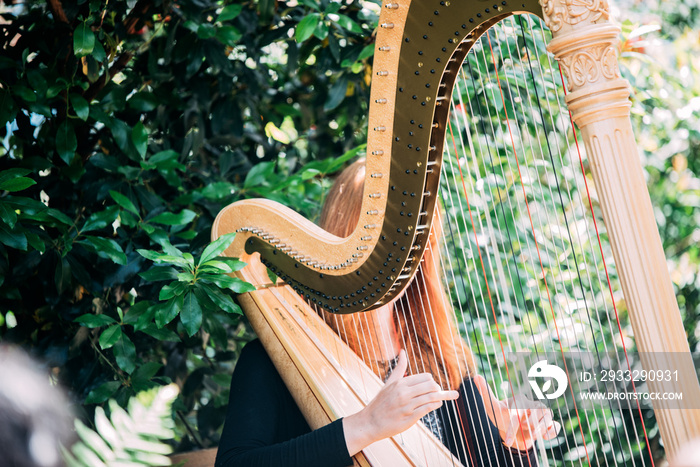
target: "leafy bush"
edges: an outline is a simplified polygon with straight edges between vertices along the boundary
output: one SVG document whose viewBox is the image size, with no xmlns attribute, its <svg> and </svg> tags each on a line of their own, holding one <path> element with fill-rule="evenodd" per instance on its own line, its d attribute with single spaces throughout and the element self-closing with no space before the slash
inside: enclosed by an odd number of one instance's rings
<svg viewBox="0 0 700 467">
<path fill-rule="evenodd" d="M 253 337 L 232 295 L 250 287 L 224 274 L 242 266 L 239 261 L 216 258 L 223 243 L 207 247 L 214 215 L 224 206 L 243 197 L 268 196 L 298 207 L 311 218 L 318 214 L 323 187 L 322 174 L 338 170 L 364 139 L 372 37 L 378 6 L 356 2 L 240 2 L 139 0 L 135 2 L 52 1 L 2 5 L 0 83 L 0 338 L 29 347 L 47 360 L 90 417 L 95 407 L 113 397 L 121 406 L 138 391 L 175 381 L 182 389 L 174 405 L 178 450 L 215 445 L 223 420 L 231 370 L 242 344 Z"/>
</svg>

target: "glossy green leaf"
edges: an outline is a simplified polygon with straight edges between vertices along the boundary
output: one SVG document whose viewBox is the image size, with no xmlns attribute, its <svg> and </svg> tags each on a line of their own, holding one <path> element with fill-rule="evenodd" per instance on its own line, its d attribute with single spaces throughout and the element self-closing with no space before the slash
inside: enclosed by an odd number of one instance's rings
<svg viewBox="0 0 700 467">
<path fill-rule="evenodd" d="M 219 14 L 216 21 L 219 22 L 223 22 L 228 21 L 237 17 L 241 13 L 243 6 L 242 4 L 234 4 L 225 6 Z"/>
<path fill-rule="evenodd" d="M 203 281 L 212 283 L 222 288 L 229 289 L 237 293 L 242 293 L 249 292 L 255 290 L 255 286 L 237 278 L 233 278 L 229 276 L 221 274 L 223 275 L 211 276 L 207 276 Z"/>
<path fill-rule="evenodd" d="M 347 31 L 357 34 L 359 34 L 363 32 L 362 28 L 353 20 L 347 16 L 339 13 L 338 17 L 337 24 Z"/>
<path fill-rule="evenodd" d="M 120 338 L 122 334 L 121 326 L 117 325 L 113 325 L 104 330 L 100 335 L 99 339 L 100 347 L 104 350 L 112 347 Z"/>
<path fill-rule="evenodd" d="M 107 238 L 91 236 L 86 236 L 83 240 L 77 242 L 93 250 L 99 256 L 103 258 L 108 259 L 120 265 L 127 265 L 127 258 L 119 244 L 115 240 Z"/>
<path fill-rule="evenodd" d="M 193 336 L 199 329 L 202 323 L 202 309 L 198 300 L 193 292 L 190 292 L 185 296 L 182 310 L 180 314 L 180 319 L 189 336 Z"/>
<path fill-rule="evenodd" d="M 174 296 L 183 294 L 188 287 L 186 283 L 176 281 L 168 285 L 164 286 L 161 290 L 159 294 L 159 300 L 168 300 Z"/>
<path fill-rule="evenodd" d="M 110 195 L 118 205 L 124 209 L 133 213 L 139 217 L 139 212 L 137 208 L 134 204 L 129 198 L 122 194 L 112 190 L 109 190 Z"/>
<path fill-rule="evenodd" d="M 113 223 L 117 218 L 118 214 L 118 210 L 115 206 L 111 206 L 102 211 L 94 213 L 87 219 L 79 231 L 82 233 L 101 229 Z"/>
<path fill-rule="evenodd" d="M 0 191 L 4 190 L 5 191 L 14 192 L 21 191 L 37 183 L 32 178 L 24 177 L 18 177 L 0 183 Z"/>
<path fill-rule="evenodd" d="M 157 327 L 161 328 L 172 321 L 179 314 L 183 307 L 184 301 L 184 295 L 178 295 L 178 296 L 171 298 L 156 311 L 155 322 Z"/>
<path fill-rule="evenodd" d="M 187 209 L 183 209 L 181 212 L 177 213 L 164 212 L 149 220 L 150 222 L 162 224 L 167 225 L 184 225 L 188 224 L 194 220 L 197 214 Z"/>
<path fill-rule="evenodd" d="M 79 323 L 86 327 L 91 328 L 95 328 L 103 326 L 106 326 L 117 323 L 114 319 L 106 315 L 102 314 L 97 315 L 91 314 L 86 314 L 78 317 L 74 321 Z"/>
<path fill-rule="evenodd" d="M 81 95 L 77 94 L 70 94 L 70 100 L 76 115 L 82 120 L 86 121 L 88 117 L 90 112 L 89 103 Z"/>
<path fill-rule="evenodd" d="M 204 250 L 201 256 L 198 264 L 200 265 L 207 262 L 220 255 L 233 241 L 237 233 L 233 232 L 228 234 L 223 235 L 216 240 L 209 244 Z"/>
<path fill-rule="evenodd" d="M 114 394 L 121 386 L 121 381 L 110 381 L 105 383 L 104 383 L 99 386 L 91 391 L 86 398 L 85 404 L 101 404 L 114 395 Z"/>
<path fill-rule="evenodd" d="M 33 90 L 21 84 L 18 84 L 14 86 L 13 85 L 12 90 L 15 95 L 24 101 L 30 103 L 37 101 L 37 96 Z"/>
<path fill-rule="evenodd" d="M 343 75 L 334 83 L 329 92 L 328 97 L 324 105 L 324 110 L 329 111 L 334 109 L 339 106 L 344 99 L 346 95 L 349 81 L 347 76 Z"/>
<path fill-rule="evenodd" d="M 56 151 L 64 162 L 68 165 L 70 165 L 77 149 L 77 139 L 72 124 L 66 120 L 59 125 L 56 132 Z"/>
<path fill-rule="evenodd" d="M 79 57 L 85 56 L 93 52 L 95 44 L 95 36 L 90 26 L 85 22 L 81 22 L 74 31 L 73 38 L 73 46 L 75 55 Z"/>
<path fill-rule="evenodd" d="M 297 42 L 301 43 L 305 41 L 310 38 L 313 34 L 320 20 L 320 15 L 316 13 L 311 13 L 306 16 L 300 21 L 296 27 L 295 37 Z"/>
<path fill-rule="evenodd" d="M 147 151 L 148 137 L 148 133 L 142 122 L 138 122 L 132 129 L 131 134 L 131 140 L 138 153 L 142 159 L 145 158 Z"/>
<path fill-rule="evenodd" d="M 232 47 L 237 45 L 237 43 L 242 36 L 241 32 L 236 28 L 232 26 L 224 26 L 217 28 L 216 37 L 221 43 Z"/>
<path fill-rule="evenodd" d="M 177 277 L 177 271 L 171 267 L 155 266 L 148 270 L 140 273 L 138 275 L 147 281 L 175 280 Z"/>
<path fill-rule="evenodd" d="M 135 346 L 129 337 L 122 333 L 118 341 L 114 345 L 113 349 L 116 361 L 119 367 L 126 372 L 130 374 L 134 371 L 136 364 L 136 353 Z"/>
<path fill-rule="evenodd" d="M 201 293 L 205 293 L 214 304 L 227 313 L 235 313 L 242 314 L 242 311 L 238 305 L 234 302 L 232 298 L 223 293 L 221 290 L 214 286 L 207 284 L 202 284 L 201 289 Z"/>
<path fill-rule="evenodd" d="M 26 236 L 23 230 L 19 226 L 15 226 L 15 228 L 7 228 L 9 227 L 0 223 L 0 243 L 7 245 L 9 247 L 24 251 L 26 251 L 28 245 Z"/>
</svg>

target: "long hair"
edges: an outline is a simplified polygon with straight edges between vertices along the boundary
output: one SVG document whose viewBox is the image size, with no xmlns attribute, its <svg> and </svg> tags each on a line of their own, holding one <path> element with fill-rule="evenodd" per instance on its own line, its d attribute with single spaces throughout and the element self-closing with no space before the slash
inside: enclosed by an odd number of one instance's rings
<svg viewBox="0 0 700 467">
<path fill-rule="evenodd" d="M 393 305 L 392 318 L 410 362 L 408 370 L 414 373 L 429 372 L 443 388 L 458 389 L 464 377 L 475 374 L 473 356 L 462 340 L 454 323 L 451 303 L 443 287 L 439 272 L 439 240 L 441 232 L 438 222 L 434 222 L 421 265 L 405 292 Z M 365 175 L 365 162 L 362 158 L 347 168 L 340 174 L 331 188 L 324 204 L 319 223 L 322 228 L 339 237 L 346 237 L 352 233 L 360 217 Z M 383 336 L 376 335 L 375 328 L 369 324 L 380 309 L 356 315 L 335 315 L 322 311 L 325 320 L 377 375 L 383 378 L 387 370 L 386 366 L 371 357 L 377 356 L 370 348 L 377 349 Z"/>
</svg>

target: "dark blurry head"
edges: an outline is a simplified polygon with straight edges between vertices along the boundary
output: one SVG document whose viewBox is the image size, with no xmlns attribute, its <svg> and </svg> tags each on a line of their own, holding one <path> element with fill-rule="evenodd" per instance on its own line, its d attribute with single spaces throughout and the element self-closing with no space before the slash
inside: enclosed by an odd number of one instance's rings
<svg viewBox="0 0 700 467">
<path fill-rule="evenodd" d="M 0 464 L 9 467 L 57 467 L 65 465 L 61 456 L 60 445 L 69 447 L 73 440 L 73 419 L 67 399 L 61 390 L 51 384 L 49 376 L 45 371 L 41 371 L 35 362 L 19 349 L 0 345 Z"/>
</svg>

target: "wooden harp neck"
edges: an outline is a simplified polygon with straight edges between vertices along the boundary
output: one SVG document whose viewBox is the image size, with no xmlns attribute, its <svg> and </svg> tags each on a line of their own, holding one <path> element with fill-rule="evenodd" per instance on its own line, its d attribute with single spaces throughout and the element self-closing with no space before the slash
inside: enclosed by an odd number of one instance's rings
<svg viewBox="0 0 700 467">
<path fill-rule="evenodd" d="M 477 38 L 496 22 L 516 12 L 543 13 L 536 0 L 513 2 L 434 2 L 404 1 L 384 4 L 380 18 L 375 50 L 368 133 L 366 175 L 360 220 L 350 236 L 341 238 L 330 234 L 288 208 L 272 201 L 259 199 L 239 201 L 223 210 L 214 223 L 213 232 L 239 232 L 227 254 L 233 256 L 259 252 L 262 262 L 303 297 L 327 311 L 338 313 L 349 313 L 377 308 L 400 295 L 416 272 L 429 235 L 436 203 L 442 162 L 442 152 L 453 86 L 464 58 Z"/>
</svg>

